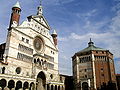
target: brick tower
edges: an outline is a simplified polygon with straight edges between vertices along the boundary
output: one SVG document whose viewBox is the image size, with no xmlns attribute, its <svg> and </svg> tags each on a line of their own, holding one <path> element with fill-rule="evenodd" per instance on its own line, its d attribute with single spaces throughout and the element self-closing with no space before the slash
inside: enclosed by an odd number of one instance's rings
<svg viewBox="0 0 120 90">
<path fill-rule="evenodd" d="M 19 2 L 17 2 L 12 8 L 12 10 L 10 22 L 9 29 L 13 26 L 12 25 L 18 26 L 19 24 L 20 15 L 21 9 Z"/>
</svg>

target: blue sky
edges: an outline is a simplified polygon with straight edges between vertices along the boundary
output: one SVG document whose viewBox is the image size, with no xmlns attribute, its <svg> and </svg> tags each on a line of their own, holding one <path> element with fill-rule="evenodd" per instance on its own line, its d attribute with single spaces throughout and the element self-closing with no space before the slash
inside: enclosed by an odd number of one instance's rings
<svg viewBox="0 0 120 90">
<path fill-rule="evenodd" d="M 42 3 L 43 9 L 43 13 L 51 27 L 51 29 L 56 29 L 57 33 L 58 33 L 59 49 L 59 68 L 61 73 L 64 74 L 71 75 L 72 73 L 72 69 L 71 58 L 74 54 L 74 53 L 79 51 L 87 47 L 87 43 L 89 42 L 89 38 L 92 38 L 96 46 L 110 50 L 114 55 L 115 63 L 116 73 L 120 73 L 120 23 L 120 0 L 43 0 Z M 0 43 L 5 42 L 6 38 L 7 30 L 9 23 L 11 11 L 11 7 L 18 1 L 16 0 L 0 0 L 1 5 L 0 6 Z M 39 5 L 40 0 L 17 0 L 20 2 L 21 6 L 22 9 L 20 22 L 24 21 L 28 15 L 35 15 L 37 12 L 37 8 Z"/>
</svg>

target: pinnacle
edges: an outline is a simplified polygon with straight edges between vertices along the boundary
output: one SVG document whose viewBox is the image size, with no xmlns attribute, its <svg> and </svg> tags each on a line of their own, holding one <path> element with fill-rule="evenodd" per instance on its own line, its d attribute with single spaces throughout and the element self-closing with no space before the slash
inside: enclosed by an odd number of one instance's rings
<svg viewBox="0 0 120 90">
<path fill-rule="evenodd" d="M 57 33 L 55 29 L 52 34 L 57 35 Z"/>
<path fill-rule="evenodd" d="M 19 2 L 17 0 L 17 2 L 13 7 L 21 8 Z"/>
<path fill-rule="evenodd" d="M 89 46 L 93 46 L 94 45 L 94 41 L 93 43 L 91 38 L 90 37 L 90 42 L 88 44 Z"/>
</svg>

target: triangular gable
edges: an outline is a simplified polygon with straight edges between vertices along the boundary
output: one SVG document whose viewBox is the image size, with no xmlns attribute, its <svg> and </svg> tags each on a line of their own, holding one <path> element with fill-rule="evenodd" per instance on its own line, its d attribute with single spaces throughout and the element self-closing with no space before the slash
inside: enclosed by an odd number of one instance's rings
<svg viewBox="0 0 120 90">
<path fill-rule="evenodd" d="M 36 15 L 38 16 L 29 16 L 28 19 L 32 19 L 31 18 L 38 23 L 41 24 L 41 25 L 49 30 L 50 30 L 50 27 L 47 21 L 43 15 L 39 16 L 41 15 Z"/>
</svg>

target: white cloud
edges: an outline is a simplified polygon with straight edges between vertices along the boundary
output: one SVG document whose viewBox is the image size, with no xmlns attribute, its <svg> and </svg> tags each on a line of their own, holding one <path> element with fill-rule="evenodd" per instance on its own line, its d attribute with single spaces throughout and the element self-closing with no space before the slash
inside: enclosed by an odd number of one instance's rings
<svg viewBox="0 0 120 90">
<path fill-rule="evenodd" d="M 71 35 L 67 37 L 64 37 L 63 41 L 61 40 L 63 43 L 61 47 L 65 47 L 64 46 L 68 41 L 69 43 L 69 45 L 74 45 L 76 42 L 77 47 L 82 47 L 80 45 L 82 44 L 82 41 L 87 41 L 88 42 L 87 40 L 90 38 L 92 38 L 96 44 L 97 44 L 101 45 L 97 47 L 104 47 L 105 49 L 109 49 L 112 53 L 113 51 L 113 53 L 116 58 L 120 57 L 119 53 L 120 51 L 120 46 L 119 48 L 120 43 L 119 38 L 116 37 L 116 34 L 115 34 L 111 32 L 106 32 L 108 33 L 89 33 L 82 35 L 77 34 L 75 33 L 71 33 Z M 70 51 L 70 49 L 68 48 L 65 49 Z M 65 39 L 67 40 L 64 40 Z M 83 42 L 84 43 L 86 42 Z M 79 51 L 79 48 L 78 49 Z M 72 53 L 72 50 L 71 51 Z"/>
<path fill-rule="evenodd" d="M 69 3 L 75 0 L 59 0 L 59 2 L 63 3 L 61 4 Z"/>
<path fill-rule="evenodd" d="M 58 40 L 61 41 L 67 41 L 67 38 L 63 37 L 58 37 Z"/>
<path fill-rule="evenodd" d="M 83 16 L 88 17 L 93 16 L 97 13 L 97 9 L 94 9 L 89 12 L 85 14 L 83 14 Z"/>
<path fill-rule="evenodd" d="M 113 32 L 118 36 L 120 36 L 120 24 L 119 26 L 120 20 L 120 11 L 118 11 L 116 17 L 115 16 L 112 20 L 111 26 L 110 27 Z"/>
<path fill-rule="evenodd" d="M 66 4 L 71 2 L 75 0 L 52 0 L 48 2 L 47 0 L 44 0 L 43 4 L 44 2 L 46 6 L 47 5 L 55 5 Z"/>
<path fill-rule="evenodd" d="M 108 36 L 112 36 L 111 35 L 110 33 L 103 33 L 99 34 L 95 33 L 90 33 L 80 36 L 82 35 L 78 35 L 74 33 L 72 33 L 71 36 L 72 38 L 77 40 L 78 39 L 82 40 L 83 38 L 85 41 L 86 37 L 88 38 L 92 38 L 97 40 L 97 39 L 101 40 L 99 39 L 106 39 L 104 38 L 108 39 L 107 35 Z"/>
<path fill-rule="evenodd" d="M 104 20 L 100 22 L 92 22 L 88 20 L 87 19 L 85 26 L 84 24 L 83 29 L 90 30 L 95 32 L 98 31 L 96 32 L 100 31 L 98 32 L 102 31 L 104 31 L 100 29 L 105 26 L 109 21 L 110 20 L 105 20 L 107 19 Z"/>
<path fill-rule="evenodd" d="M 115 61 L 115 63 L 116 73 L 120 73 L 120 61 Z"/>
<path fill-rule="evenodd" d="M 91 17 L 96 15 L 97 13 L 97 9 L 94 9 L 88 12 L 80 14 L 82 13 L 76 13 L 76 16 L 79 18 L 85 18 L 85 20 L 87 20 Z"/>
</svg>

